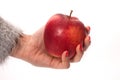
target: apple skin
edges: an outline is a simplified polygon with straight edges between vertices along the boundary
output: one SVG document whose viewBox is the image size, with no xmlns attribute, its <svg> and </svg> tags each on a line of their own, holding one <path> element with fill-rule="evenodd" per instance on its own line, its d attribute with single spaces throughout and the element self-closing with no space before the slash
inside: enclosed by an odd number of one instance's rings
<svg viewBox="0 0 120 80">
<path fill-rule="evenodd" d="M 74 57 L 74 56 L 76 53 L 76 48 L 78 44 L 82 44 L 84 47 L 84 40 L 86 36 L 86 32 L 87 32 L 85 27 L 84 25 L 78 18 L 69 16 L 68 15 L 60 14 L 56 14 L 54 15 L 50 18 L 45 26 L 44 37 L 44 41 L 45 47 L 48 52 L 48 54 L 52 55 L 52 56 L 60 58 L 61 57 L 63 52 L 67 50 L 68 52 L 68 58 L 70 58 Z"/>
</svg>

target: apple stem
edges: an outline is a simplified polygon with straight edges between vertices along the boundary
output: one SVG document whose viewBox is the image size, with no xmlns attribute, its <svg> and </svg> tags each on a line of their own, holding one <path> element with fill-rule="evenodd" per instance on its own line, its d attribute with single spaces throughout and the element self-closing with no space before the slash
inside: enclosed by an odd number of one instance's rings
<svg viewBox="0 0 120 80">
<path fill-rule="evenodd" d="M 69 17 L 70 19 L 73 11 L 74 10 L 71 10 L 70 13 Z"/>
</svg>

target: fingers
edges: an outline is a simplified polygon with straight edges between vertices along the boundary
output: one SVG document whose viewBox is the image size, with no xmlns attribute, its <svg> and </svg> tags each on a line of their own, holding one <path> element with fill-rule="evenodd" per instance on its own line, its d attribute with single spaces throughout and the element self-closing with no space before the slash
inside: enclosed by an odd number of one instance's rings
<svg viewBox="0 0 120 80">
<path fill-rule="evenodd" d="M 68 51 L 65 51 L 62 53 L 62 57 L 60 58 L 56 58 L 54 57 L 50 63 L 50 67 L 52 68 L 59 69 L 68 69 L 70 66 L 70 62 L 67 56 L 65 55 L 68 55 Z"/>
<path fill-rule="evenodd" d="M 90 35 L 89 37 L 90 29 L 91 29 L 90 26 L 86 26 L 87 33 L 86 37 L 84 41 L 84 51 L 88 48 L 91 42 Z"/>
<path fill-rule="evenodd" d="M 83 55 L 85 50 L 89 47 L 90 43 L 91 43 L 90 36 L 88 36 L 90 32 L 90 26 L 86 26 L 86 29 L 88 34 L 85 36 L 87 36 L 84 41 L 84 48 L 82 44 L 79 44 L 76 48 L 76 55 L 71 59 L 70 60 L 72 62 L 79 62 L 81 59 Z M 68 51 L 65 51 L 62 55 L 62 68 L 69 68 L 70 65 L 69 59 L 65 56 L 68 55 Z"/>
<path fill-rule="evenodd" d="M 91 43 L 91 41 L 90 36 L 87 36 L 84 41 L 84 50 L 85 52 Z"/>
<path fill-rule="evenodd" d="M 82 44 L 79 44 L 76 48 L 76 55 L 71 59 L 70 59 L 67 57 L 69 53 L 67 52 L 69 51 L 64 51 L 62 55 L 61 60 L 58 60 L 57 64 L 56 66 L 56 62 L 55 65 L 54 65 L 51 67 L 55 66 L 54 67 L 54 68 L 65 69 L 69 68 L 70 66 L 70 61 L 73 62 L 79 62 L 81 59 L 83 55 L 85 50 L 89 47 L 90 43 L 91 43 L 90 36 L 88 36 L 90 32 L 90 27 L 88 26 L 86 27 L 87 33 L 87 35 L 85 36 L 87 36 L 84 41 L 84 48 Z"/>
<path fill-rule="evenodd" d="M 71 62 L 79 62 L 81 60 L 83 53 L 83 49 L 82 45 L 79 44 L 76 48 L 76 54 L 73 58 L 72 60 L 71 58 Z"/>
<path fill-rule="evenodd" d="M 87 33 L 89 34 L 90 32 L 90 28 L 91 30 L 90 26 L 86 26 Z"/>
<path fill-rule="evenodd" d="M 68 51 L 64 51 L 62 55 L 62 61 L 61 65 L 63 66 L 60 67 L 66 69 L 70 67 L 70 63 L 68 57 L 67 58 L 68 54 Z"/>
<path fill-rule="evenodd" d="M 80 43 L 76 48 L 76 54 L 73 58 L 72 60 L 71 58 L 71 62 L 79 62 L 81 59 L 85 50 L 87 50 L 87 49 L 89 46 L 91 42 L 90 36 L 88 36 L 90 32 L 90 26 L 86 26 L 87 33 L 86 37 L 84 41 L 84 45 L 83 47 Z"/>
</svg>

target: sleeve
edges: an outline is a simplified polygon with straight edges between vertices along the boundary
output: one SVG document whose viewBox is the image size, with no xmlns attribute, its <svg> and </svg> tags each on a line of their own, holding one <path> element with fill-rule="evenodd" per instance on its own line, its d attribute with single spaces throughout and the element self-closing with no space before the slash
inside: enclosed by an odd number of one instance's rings
<svg viewBox="0 0 120 80">
<path fill-rule="evenodd" d="M 0 16 L 0 64 L 4 62 L 6 58 L 11 54 L 9 53 L 11 53 L 13 46 L 14 48 L 17 43 L 18 38 L 19 38 L 22 33 L 23 32 L 19 29 L 15 27 L 6 21 L 2 18 Z"/>
</svg>

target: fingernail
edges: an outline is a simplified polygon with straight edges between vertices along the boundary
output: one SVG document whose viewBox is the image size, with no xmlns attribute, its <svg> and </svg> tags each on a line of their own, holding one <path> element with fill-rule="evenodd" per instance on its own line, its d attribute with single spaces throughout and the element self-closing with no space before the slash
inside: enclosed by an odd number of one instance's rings
<svg viewBox="0 0 120 80">
<path fill-rule="evenodd" d="M 89 25 L 86 30 L 87 30 L 87 34 L 91 33 L 90 32 L 90 28 L 91 29 Z"/>
<path fill-rule="evenodd" d="M 90 25 L 88 28 L 88 31 L 90 31 L 91 27 L 90 29 Z"/>
<path fill-rule="evenodd" d="M 92 37 L 88 36 L 89 44 L 91 44 L 91 38 Z"/>
<path fill-rule="evenodd" d="M 66 51 L 66 57 L 70 56 L 69 55 L 68 51 Z"/>
<path fill-rule="evenodd" d="M 80 43 L 80 50 L 83 51 L 83 47 Z"/>
<path fill-rule="evenodd" d="M 88 35 L 88 40 L 91 41 L 90 35 L 89 37 Z"/>
</svg>

